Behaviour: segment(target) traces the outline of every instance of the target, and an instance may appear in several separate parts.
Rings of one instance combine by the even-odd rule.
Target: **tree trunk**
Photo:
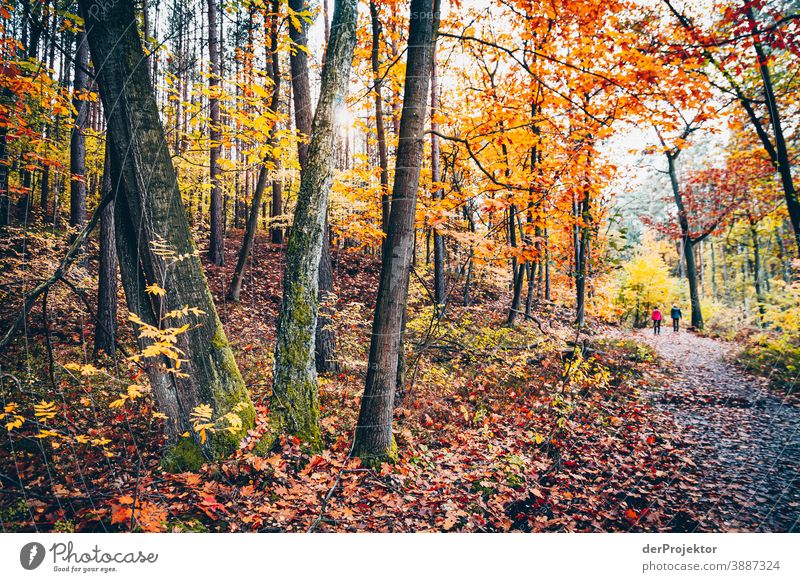
[[[269,440],[276,439],[281,432],[295,434],[315,448],[321,447],[319,424],[318,389],[315,362],[315,333],[317,324],[319,268],[322,252],[328,199],[333,177],[336,133],[334,123],[335,109],[346,97],[356,37],[357,0],[341,0],[336,6],[331,29],[333,33],[327,48],[319,100],[312,125],[307,164],[302,174],[293,224],[287,247],[282,301],[278,323],[275,356],[273,393],[270,402]]]
[[[5,124],[0,124],[0,228],[8,225],[10,217],[10,197],[8,192],[9,182],[9,167],[7,164],[8,153],[7,152],[7,128]],[[5,102],[6,93],[4,89],[0,96]]]
[[[331,317],[334,307],[335,296],[333,292],[333,273],[330,252],[330,241],[326,218],[325,228],[323,232],[323,246],[321,254],[318,277],[319,288],[318,292],[319,310],[315,336],[315,365],[318,373],[337,373],[340,369],[336,348],[336,336],[333,321]]]
[[[758,233],[757,224],[751,220],[749,224],[753,251],[754,285],[758,305],[759,315],[762,320],[765,313],[765,301],[764,286],[763,269],[761,263],[760,243]]]
[[[435,46],[433,52],[431,74],[431,179],[434,184],[432,199],[439,200],[443,197],[443,191],[435,184],[441,181],[440,162],[440,147],[438,133],[438,122],[436,118],[438,111],[438,85]],[[434,262],[434,298],[437,312],[441,314],[444,310],[446,301],[445,260],[445,249],[444,238],[434,226],[433,230]]]
[[[71,174],[70,189],[70,226],[79,231],[83,228],[86,221],[86,199],[87,195],[85,130],[87,125],[88,103],[86,96],[88,85],[89,48],[86,41],[85,33],[79,32],[76,36],[76,49],[73,94],[73,105],[76,111],[74,118],[70,142],[70,170]]]
[[[548,229],[546,227],[544,230],[545,268],[545,279],[544,283],[545,289],[544,295],[545,301],[550,302],[551,300],[551,282],[550,259],[550,250]]]
[[[398,357],[401,346],[401,328],[408,295],[408,287],[414,238],[414,221],[422,155],[425,114],[439,14],[439,0],[411,0],[406,78],[388,236],[385,246],[371,339],[368,371],[352,451],[369,465],[396,458],[396,446],[392,433],[392,417],[397,376]]]
[[[117,301],[117,275],[118,263],[115,242],[114,213],[115,200],[113,200],[103,209],[100,219],[99,255],[97,309],[97,319],[95,323],[94,352],[96,357],[101,351],[112,357],[115,353]],[[111,147],[107,140],[101,192],[101,199],[105,198],[115,188],[115,184],[112,180],[111,160]]]
[[[465,279],[463,299],[463,306],[467,308],[470,304],[470,287],[472,280],[474,251],[473,242],[470,240],[469,247],[469,251],[466,278]],[[475,222],[473,216],[473,212],[470,201],[465,204],[464,211],[465,217],[468,223],[470,233],[475,234]]]
[[[326,215],[325,230],[323,234],[323,246],[320,261],[318,280],[319,311],[315,337],[315,360],[317,373],[334,373],[340,370],[336,352],[336,336],[331,317],[333,296],[333,275],[330,252],[330,242]],[[312,129],[312,104],[306,51],[297,49],[290,57],[296,129],[307,139]],[[301,21],[300,30],[290,25],[290,35],[294,43],[302,48],[308,45],[305,21]],[[308,144],[301,140],[298,144],[298,158],[302,171],[307,167]],[[290,0],[289,7],[296,12],[302,12],[308,9],[306,0]]]
[[[711,270],[712,298],[715,303],[717,302],[718,298],[717,275],[716,255],[714,241],[713,239],[710,240]]]
[[[580,214],[579,239],[579,246],[577,255],[576,278],[576,324],[580,327],[585,326],[586,295],[588,272],[588,251],[590,242],[591,224],[591,219],[590,192],[587,186],[584,190],[583,197],[578,206]]]
[[[163,462],[167,470],[196,470],[205,458],[219,458],[236,450],[240,440],[254,424],[255,412],[217,314],[190,231],[171,158],[145,62],[144,54],[137,29],[132,0],[118,0],[99,11],[93,0],[80,0],[79,5],[85,21],[90,50],[97,64],[96,79],[106,114],[112,157],[112,182],[118,185],[115,218],[118,257],[129,310],[151,325],[189,326],[185,332],[177,335],[175,345],[182,355],[180,374],[170,370],[175,364],[159,356],[146,359],[149,378],[160,409],[168,415],[164,428],[171,444]],[[235,429],[212,432],[204,442],[194,430],[190,415],[199,405],[210,405],[214,419]],[[163,297],[145,294],[145,286],[156,283],[167,291]],[[187,307],[200,310],[193,316],[168,316],[169,312]],[[150,342],[140,338],[141,349]],[[181,437],[188,430],[193,438]]]
[[[688,281],[690,290],[691,316],[691,324],[693,328],[702,329],[704,325],[698,286],[697,270],[694,251],[694,241],[690,235],[688,219],[678,184],[675,163],[676,154],[667,153],[668,170],[675,203],[678,209],[678,218],[681,231],[681,239],[686,277]]]
[[[380,72],[380,45],[381,25],[377,6],[375,2],[370,0],[370,8],[372,35],[371,62],[374,84],[374,101],[376,121],[376,128],[380,170],[382,231],[386,234],[388,230],[390,208],[388,162],[385,127],[383,116],[382,80]]]
[[[800,205],[793,181],[791,161],[783,131],[777,100],[775,95],[767,57],[763,49],[757,27],[751,3],[747,3],[745,12],[753,34],[754,47],[757,57],[757,62],[764,89],[764,97],[775,140],[774,155],[774,161],[780,176],[790,220],[793,228],[798,254],[800,257]]]
[[[209,258],[214,265],[223,265],[225,260],[224,253],[224,218],[222,189],[220,185],[218,160],[220,155],[221,134],[219,93],[220,83],[220,69],[218,45],[219,41],[217,29],[217,13],[216,0],[207,0],[208,36],[208,44],[210,71],[209,84],[209,110],[210,114],[209,135],[210,144],[209,153],[209,172],[211,188],[210,199],[210,237]]]
[[[261,206],[269,179],[269,166],[277,162],[272,149],[276,144],[277,127],[273,127],[267,140],[267,156],[262,163],[259,170],[258,179],[254,192],[244,234],[232,280],[227,293],[227,298],[232,301],[239,301],[246,267],[254,244],[258,226],[259,210]],[[279,61],[279,56],[277,48],[278,40],[277,9],[273,8],[272,19],[270,25],[270,43],[272,91],[270,98],[269,110],[276,115],[279,105],[281,79]],[[275,181],[273,181],[273,202],[275,197]],[[280,192],[278,192],[278,201],[280,201]]]
[[[516,319],[520,311],[522,288],[524,280],[524,264],[520,263],[515,255],[512,259],[512,299],[507,320],[508,325],[515,325]],[[517,213],[515,204],[509,205],[508,222],[508,233],[511,247],[516,249],[517,245],[516,229]]]

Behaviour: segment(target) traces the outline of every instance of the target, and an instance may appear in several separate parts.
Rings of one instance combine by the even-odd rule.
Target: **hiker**
[[[678,304],[673,304],[671,311],[671,315],[673,327],[673,332],[679,332],[680,320],[682,318],[682,314],[681,309],[676,305]]]
[[[663,320],[662,314],[657,306],[656,306],[652,313],[651,318],[653,322],[653,329],[654,335],[660,335],[661,326],[662,318]]]

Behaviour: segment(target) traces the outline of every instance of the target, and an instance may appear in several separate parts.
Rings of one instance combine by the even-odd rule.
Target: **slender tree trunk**
[[[431,179],[434,184],[433,199],[442,200],[443,190],[435,184],[441,181],[440,160],[440,146],[438,133],[438,80],[435,47],[434,48],[431,71]],[[444,310],[446,301],[445,258],[445,244],[443,236],[439,233],[437,228],[433,227],[434,265],[434,297],[437,311],[441,314]]]
[[[545,301],[550,302],[551,300],[551,282],[550,259],[550,249],[548,228],[544,228],[545,267],[545,291],[544,295]]]
[[[258,227],[259,212],[269,180],[269,166],[276,162],[273,149],[276,143],[277,127],[273,127],[267,140],[267,149],[268,153],[259,170],[257,182],[252,199],[242,243],[237,259],[237,263],[232,280],[227,293],[227,298],[232,301],[239,301],[246,267],[253,248]],[[274,6],[269,29],[270,43],[272,92],[270,98],[269,110],[276,115],[279,106],[281,81],[279,55],[277,48],[278,39],[277,10]],[[275,180],[273,180],[273,203],[275,196]],[[280,190],[277,196],[280,202]]]
[[[759,315],[763,323],[763,317],[765,313],[765,300],[764,287],[763,268],[761,264],[761,253],[757,225],[752,219],[749,223],[753,252],[754,286],[758,305]]]
[[[508,325],[515,325],[516,319],[520,311],[522,287],[524,280],[524,266],[520,264],[515,254],[511,259],[512,273],[512,299],[507,320]],[[510,204],[508,212],[508,236],[511,248],[516,250],[517,245],[516,228],[516,218],[517,212],[515,204]]]
[[[327,47],[319,100],[312,125],[307,164],[302,174],[293,224],[287,247],[282,303],[279,316],[276,342],[273,391],[270,403],[269,439],[274,439],[284,431],[298,436],[315,448],[321,447],[319,424],[318,392],[315,357],[315,333],[317,324],[319,269],[324,241],[328,199],[333,176],[336,136],[334,121],[335,109],[346,97],[356,37],[357,0],[341,0],[335,7],[331,37]]]
[[[683,202],[677,179],[675,163],[676,155],[667,153],[669,175],[675,203],[678,209],[678,218],[681,231],[681,239],[685,268],[685,273],[689,284],[691,309],[691,324],[693,328],[702,329],[704,325],[698,286],[698,280],[694,249],[695,240],[691,239],[687,214]]]
[[[469,242],[469,251],[467,271],[464,288],[463,301],[464,308],[470,306],[470,288],[473,272],[473,264],[474,250],[472,241]],[[475,234],[475,225],[472,208],[470,202],[467,202],[464,209],[464,213],[468,223],[470,233]]]
[[[10,217],[10,197],[8,192],[9,184],[9,172],[7,146],[7,128],[4,124],[0,124],[0,228],[8,225]],[[6,93],[4,89],[0,96],[5,101]]]
[[[94,352],[96,357],[101,351],[112,357],[115,353],[117,301],[117,278],[118,262],[115,241],[114,212],[115,200],[113,200],[103,209],[100,219],[99,255],[97,309],[97,319],[95,323]],[[112,177],[111,165],[112,161],[110,145],[107,141],[101,192],[101,199],[105,198],[115,187]]]
[[[775,235],[778,246],[778,258],[780,263],[782,279],[787,284],[789,284],[791,280],[791,269],[790,262],[787,257],[786,247],[784,241],[784,224],[780,222],[780,225],[775,227]]]
[[[374,84],[374,104],[375,108],[377,140],[380,170],[382,231],[386,234],[388,230],[390,208],[388,162],[385,127],[383,116],[382,80],[380,72],[380,46],[381,26],[377,4],[372,0],[370,0],[370,8],[372,35],[371,62]]]
[[[581,226],[579,228],[579,244],[577,258],[576,283],[576,324],[580,327],[585,326],[586,295],[588,272],[588,255],[590,242],[591,224],[591,207],[590,192],[587,186],[584,190],[583,197],[578,206],[580,213]]]
[[[716,254],[714,241],[712,238],[710,241],[711,265],[711,272],[712,294],[712,300],[716,303],[718,299],[717,272]]]
[[[723,295],[726,302],[730,303],[730,290],[728,272],[726,245],[723,239],[720,249],[720,257],[722,269],[722,277]]]
[[[77,230],[82,229],[86,221],[86,199],[87,195],[85,130],[87,126],[88,110],[86,95],[88,84],[89,49],[86,40],[85,33],[79,32],[76,36],[76,49],[73,94],[73,105],[76,111],[73,123],[70,142],[70,170],[71,174],[70,189],[70,226]]]
[[[207,0],[208,38],[209,63],[210,67],[209,88],[209,110],[210,114],[209,135],[210,144],[209,153],[210,179],[211,188],[210,201],[210,239],[209,256],[212,263],[216,265],[223,265],[225,261],[224,252],[224,216],[222,188],[220,184],[218,160],[220,155],[221,129],[220,120],[220,104],[219,95],[220,83],[219,40],[217,28],[217,11],[216,0]]]
[[[85,21],[90,49],[96,63],[96,80],[107,117],[112,157],[112,182],[118,185],[115,221],[118,257],[129,310],[151,325],[189,326],[186,332],[176,335],[176,345],[183,358],[180,375],[169,370],[175,364],[160,357],[147,358],[148,375],[160,409],[168,415],[165,430],[172,445],[163,461],[168,470],[196,470],[206,457],[218,458],[236,450],[240,440],[254,424],[255,412],[217,314],[190,231],[138,33],[132,0],[119,0],[97,11],[93,0],[80,0],[79,5]],[[204,442],[194,430],[190,415],[199,405],[210,405],[215,421],[223,422],[234,429],[212,432]],[[163,297],[145,294],[145,286],[156,283],[167,291]],[[200,311],[191,315],[167,315],[188,306]],[[141,347],[146,348],[150,341],[140,338]],[[181,437],[188,430],[193,438]]]
[[[371,339],[368,371],[352,451],[369,465],[396,458],[396,446],[392,433],[392,418],[397,377],[398,354],[401,347],[401,328],[406,305],[414,238],[414,221],[422,155],[425,112],[439,17],[439,0],[411,0],[406,79],[389,228],[383,259]]]
[[[790,221],[793,228],[798,254],[800,257],[800,202],[793,182],[791,161],[783,131],[777,100],[775,95],[767,57],[764,51],[759,34],[755,32],[758,28],[753,11],[752,3],[746,3],[745,12],[752,31],[754,31],[753,38],[755,52],[764,90],[764,97],[775,141],[774,154],[778,172],[780,176]]]

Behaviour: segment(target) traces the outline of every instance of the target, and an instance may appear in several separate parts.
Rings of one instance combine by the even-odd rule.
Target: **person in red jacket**
[[[653,310],[651,317],[653,322],[653,327],[654,335],[660,335],[661,325],[663,317],[658,307]]]

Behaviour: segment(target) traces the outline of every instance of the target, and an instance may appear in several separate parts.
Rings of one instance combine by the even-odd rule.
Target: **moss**
[[[256,448],[262,451],[271,449],[281,434],[286,433],[291,434],[308,444],[311,450],[319,451],[322,447],[319,419],[318,388],[315,369],[313,325],[315,312],[314,297],[307,297],[307,287],[302,280],[292,284],[286,299],[276,353],[274,385],[270,408],[271,412],[267,433]]]
[[[208,439],[203,447],[211,459],[220,459],[236,451],[241,440],[255,425],[256,414],[248,392],[237,366],[233,355],[221,326],[218,326],[212,338],[211,342],[217,351],[216,358],[224,373],[218,377],[218,382],[212,384],[210,388],[215,418],[219,418],[227,414],[232,410],[244,403],[240,410],[236,413],[241,420],[241,429],[235,433],[224,430],[219,430],[209,434]]]
[[[217,325],[217,326],[211,339],[211,343],[215,348],[220,350],[229,348],[229,343],[224,333],[223,329],[221,325]]]
[[[398,446],[393,435],[389,447],[385,451],[365,453],[356,453],[364,466],[377,469],[381,464],[386,463],[396,464],[398,460]]]
[[[180,439],[177,443],[169,447],[161,461],[161,465],[164,470],[171,473],[178,473],[188,471],[197,471],[206,461],[200,446],[189,437],[185,437]]]
[[[177,520],[173,522],[168,522],[167,527],[167,531],[178,533],[205,533],[209,531],[207,527],[203,523],[196,519],[190,519],[185,521]]]

